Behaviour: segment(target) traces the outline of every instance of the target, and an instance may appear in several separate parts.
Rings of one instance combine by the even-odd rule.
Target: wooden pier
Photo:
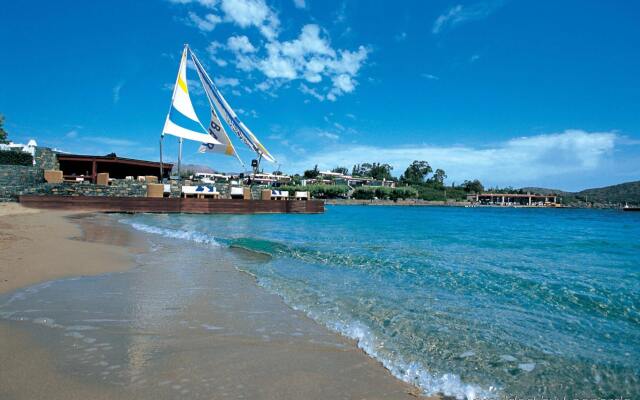
[[[246,200],[224,199],[172,198],[128,197],[78,196],[50,196],[24,195],[19,197],[19,202],[26,207],[44,209],[136,213],[140,212],[151,213],[189,213],[212,214],[268,214],[279,213],[316,214],[324,212],[324,202],[320,200]]]

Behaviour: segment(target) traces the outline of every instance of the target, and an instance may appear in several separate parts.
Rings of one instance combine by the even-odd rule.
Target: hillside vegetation
[[[576,193],[575,196],[583,201],[602,203],[619,203],[640,204],[640,181],[634,181],[601,188],[587,189]]]
[[[630,205],[640,205],[640,181],[635,181],[599,188],[586,189],[579,192],[567,192],[556,190],[543,188],[531,187],[523,188],[523,190],[541,194],[556,193],[561,196],[564,204],[570,204],[591,203],[595,205],[623,205],[627,203]]]

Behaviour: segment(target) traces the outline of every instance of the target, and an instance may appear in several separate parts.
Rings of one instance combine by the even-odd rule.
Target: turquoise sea
[[[282,296],[290,306],[304,311],[316,321],[356,340],[363,350],[383,363],[395,376],[419,386],[427,393],[443,393],[461,398],[501,397],[592,398],[637,398],[640,394],[640,214],[596,210],[404,207],[329,207],[324,215],[255,215],[251,216],[155,215],[116,216],[120,221],[137,229],[183,242],[187,252],[190,242],[230,248],[230,253],[260,253],[268,256],[253,257],[237,256],[236,267],[254,275],[261,286]]]

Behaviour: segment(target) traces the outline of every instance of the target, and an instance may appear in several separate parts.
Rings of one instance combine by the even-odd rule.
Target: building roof
[[[94,161],[110,163],[115,163],[149,167],[155,167],[159,168],[160,164],[159,162],[135,159],[119,157],[114,153],[102,156],[71,154],[58,153],[57,157],[59,161],[87,161],[92,162]],[[173,163],[163,162],[163,167],[166,169],[170,169],[173,167]]]

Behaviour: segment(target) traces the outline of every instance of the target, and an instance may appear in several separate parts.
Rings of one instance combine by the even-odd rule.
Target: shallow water
[[[54,382],[59,386],[46,389],[49,398],[82,398],[72,389],[67,389],[66,382],[88,389],[88,398],[174,399],[179,398],[256,398],[267,399],[300,398],[319,399],[352,396],[356,398],[407,398],[407,385],[401,385],[374,362],[356,350],[351,343],[283,304],[281,298],[258,287],[252,277],[238,272],[232,264],[247,265],[264,263],[266,256],[254,252],[232,251],[211,241],[198,243],[148,234],[150,249],[137,255],[137,267],[125,272],[58,280],[26,288],[0,297],[0,340],[27,337],[34,339],[35,347],[45,349],[55,368]],[[24,379],[23,385],[52,371],[44,370]],[[10,368],[10,364],[0,366],[0,376]],[[58,376],[66,380],[59,383]]]
[[[151,252],[138,255],[141,267],[127,272],[55,281],[0,297],[0,320],[26,327],[51,348],[64,371],[87,380],[123,387],[160,398],[208,396],[215,384],[218,395],[264,397],[263,392],[250,392],[248,388],[266,387],[283,372],[259,365],[253,375],[246,361],[261,343],[278,342],[288,349],[310,346],[345,350],[344,342],[278,306],[275,296],[261,295],[249,280],[234,272],[231,264],[255,276],[259,284],[322,324],[356,340],[361,348],[384,364],[396,377],[419,386],[426,394],[443,393],[461,398],[497,397],[636,398],[640,393],[640,215],[613,211],[577,210],[380,207],[329,207],[324,215],[112,215],[112,220],[151,234]],[[238,384],[228,388],[219,383],[229,381]]]
[[[261,285],[283,297],[287,303],[329,327],[359,341],[361,348],[381,361],[397,377],[420,386],[427,394],[440,392],[460,398],[512,396],[637,397],[640,393],[640,215],[615,211],[582,210],[385,207],[329,207],[324,215],[256,215],[252,216],[152,215],[120,216],[120,220],[137,229],[185,242],[244,249],[269,256],[239,263],[241,268],[255,275]]]

